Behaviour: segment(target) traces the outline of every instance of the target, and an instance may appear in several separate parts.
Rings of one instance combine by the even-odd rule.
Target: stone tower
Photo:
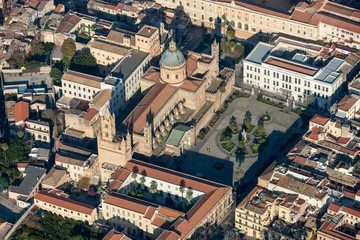
[[[106,163],[113,166],[124,166],[132,157],[131,137],[129,133],[125,136],[120,136],[116,133],[116,129],[115,118],[114,114],[111,114],[110,110],[107,108],[105,112],[104,116],[101,117],[101,129],[100,133],[98,137],[98,146],[99,166],[102,167]]]

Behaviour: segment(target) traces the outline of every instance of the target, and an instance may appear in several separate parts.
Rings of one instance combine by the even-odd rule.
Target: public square
[[[290,136],[296,133],[300,133],[300,127],[302,123],[301,119],[296,114],[291,112],[287,113],[283,112],[278,108],[256,101],[256,96],[251,96],[248,98],[240,98],[236,99],[231,103],[226,111],[222,115],[203,140],[197,139],[197,146],[189,150],[181,160],[181,168],[185,172],[202,177],[205,176],[210,176],[209,179],[231,185],[238,182],[239,184],[239,179],[246,182],[249,179],[241,178],[246,174],[246,176],[254,176],[257,170],[263,167],[263,165],[271,156],[275,156],[279,154],[279,147],[288,139],[283,136]],[[256,126],[258,119],[267,112],[272,119],[264,124],[264,129],[268,136],[268,144],[258,155],[254,155],[250,152],[245,156],[240,156],[235,154],[236,146],[230,153],[221,147],[220,140],[220,136],[229,124],[230,118],[235,117],[238,123],[242,123],[247,110],[251,111],[252,119],[252,124]],[[247,172],[250,168],[251,172]]]

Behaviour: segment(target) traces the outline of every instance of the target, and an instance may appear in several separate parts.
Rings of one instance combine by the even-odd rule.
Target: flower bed
[[[257,154],[259,151],[259,144],[254,144],[250,146],[250,151],[251,149],[252,154]]]
[[[245,129],[246,133],[251,133],[255,127],[254,125],[245,125]]]
[[[267,134],[266,135],[265,131],[258,129],[252,134],[257,138],[266,138]]]
[[[263,103],[276,107],[282,109],[285,107],[283,103],[282,105],[281,101],[280,103],[276,103],[272,101],[269,99],[264,99],[260,94],[256,100]]]
[[[230,134],[226,131],[225,131],[221,134],[220,138],[220,142],[231,142],[232,140],[232,138]]]
[[[220,115],[215,115],[212,119],[209,124],[210,127],[213,127],[220,117]]]
[[[199,133],[198,138],[202,140],[203,139],[204,139],[207,134],[210,130],[210,127],[205,127],[207,128],[202,128]]]
[[[236,154],[241,155],[248,155],[248,152],[246,148],[244,147],[238,147],[236,151],[235,152]]]
[[[223,143],[221,144],[222,148],[224,148],[226,151],[231,152],[234,148],[236,145],[232,142],[225,142],[227,143]]]
[[[238,134],[240,132],[238,127],[237,127],[236,123],[230,123],[228,127],[232,134]]]

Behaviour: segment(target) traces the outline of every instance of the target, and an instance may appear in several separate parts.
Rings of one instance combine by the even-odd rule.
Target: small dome
[[[170,43],[169,47],[162,55],[160,60],[160,64],[165,67],[171,67],[169,68],[180,66],[184,64],[185,63],[185,59],[184,56],[181,51],[177,49],[176,44],[173,40]]]

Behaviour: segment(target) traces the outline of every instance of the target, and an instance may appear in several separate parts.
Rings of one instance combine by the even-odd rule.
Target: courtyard
[[[255,96],[250,96],[249,98],[243,97],[233,100],[225,111],[221,114],[216,122],[202,140],[197,139],[197,146],[187,151],[181,159],[180,165],[183,171],[195,175],[199,177],[203,177],[229,185],[235,184],[236,185],[251,180],[251,176],[254,177],[257,171],[263,167],[270,157],[279,155],[281,151],[280,147],[294,135],[300,133],[302,122],[298,115],[292,112],[286,113],[280,109],[257,101]],[[231,142],[235,144],[234,148],[225,149],[221,136],[233,120],[235,120],[240,132],[231,136]],[[256,131],[258,128],[258,119],[267,115],[271,118],[263,123],[263,132],[258,132],[264,135],[264,139],[267,143],[258,148],[258,152],[253,149],[256,142]],[[247,138],[245,142],[240,141],[243,135],[241,127],[245,117],[250,113],[251,115],[251,121],[250,125],[254,127],[247,132]]]

